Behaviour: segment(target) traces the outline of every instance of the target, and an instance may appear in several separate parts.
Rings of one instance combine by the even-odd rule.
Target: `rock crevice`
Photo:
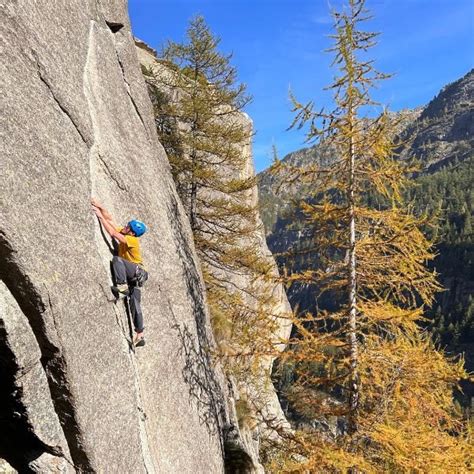
[[[27,351],[35,353],[34,347],[39,353],[38,363],[40,363],[49,388],[52,405],[62,426],[65,437],[67,441],[74,465],[82,469],[90,469],[90,464],[86,452],[81,449],[82,444],[80,432],[75,417],[74,400],[72,395],[69,391],[65,375],[67,371],[66,363],[61,354],[62,351],[50,295],[47,290],[44,296],[47,301],[48,311],[39,291],[34,286],[28,276],[23,273],[14,256],[15,252],[0,231],[0,280],[5,286],[14,301],[11,305],[17,305],[19,314],[26,320],[22,322],[22,328],[29,333],[28,344],[35,346]],[[23,374],[18,374],[21,362],[14,362],[17,358],[10,347],[9,338],[16,337],[13,332],[8,335],[6,331],[8,320],[2,319],[2,339],[0,346],[4,352],[1,357],[2,363],[10,360],[16,365],[17,369],[8,371],[4,376],[16,379]],[[56,455],[60,452],[56,448],[47,449],[47,445],[38,440],[36,444],[36,449],[43,447],[44,451]],[[43,322],[47,313],[53,325],[54,337]],[[8,317],[8,305],[3,301],[2,308],[2,318]],[[37,439],[31,426],[26,429],[31,439]],[[24,406],[21,411],[27,412]],[[22,402],[15,402],[20,406]],[[10,383],[10,389],[14,386]]]
[[[50,82],[46,79],[45,75],[42,71],[42,68],[36,54],[32,51],[36,63],[38,75],[39,78],[49,91],[52,97],[60,109],[69,120],[77,131],[80,136],[85,143],[88,143],[88,140],[81,130],[79,126],[74,119],[72,115],[65,105],[61,101],[54,90]]]

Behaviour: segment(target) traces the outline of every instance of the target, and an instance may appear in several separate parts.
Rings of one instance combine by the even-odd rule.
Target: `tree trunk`
[[[357,415],[359,399],[358,351],[357,330],[356,282],[356,251],[355,247],[356,243],[355,222],[355,152],[353,131],[354,121],[352,109],[350,111],[350,139],[349,152],[350,156],[349,179],[349,246],[349,259],[348,263],[349,283],[349,332],[348,336],[350,351],[350,367],[351,367],[348,429],[351,434],[357,431]]]

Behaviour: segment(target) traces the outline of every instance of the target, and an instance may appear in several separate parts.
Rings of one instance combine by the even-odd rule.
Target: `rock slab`
[[[1,347],[16,347],[18,360],[35,360],[35,371],[30,374],[38,383],[36,395],[25,389],[22,399],[27,427],[41,443],[43,455],[36,458],[37,471],[53,469],[53,461],[68,459],[76,472],[170,473],[225,472],[225,433],[236,424],[229,411],[223,374],[210,360],[209,349],[213,345],[200,271],[195,254],[190,229],[175,190],[166,156],[156,137],[151,107],[136,56],[125,0],[70,0],[66,4],[49,0],[1,0],[1,76],[4,81],[1,109],[0,242],[0,277],[3,283],[1,314],[16,314],[17,327],[9,325]],[[134,217],[145,221],[151,230],[142,239],[143,254],[150,277],[143,295],[147,345],[135,353],[130,346],[131,332],[125,306],[110,303],[110,244],[91,211],[90,198],[96,196],[121,224]],[[0,454],[13,466],[29,462],[26,455],[15,461],[15,453],[1,445]],[[15,389],[15,368],[6,368],[10,381],[5,394],[11,400]],[[57,451],[49,452],[51,447],[62,447],[62,458]]]

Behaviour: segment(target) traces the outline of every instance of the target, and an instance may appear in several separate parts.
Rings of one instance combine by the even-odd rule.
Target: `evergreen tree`
[[[414,216],[402,197],[407,183],[407,166],[393,158],[392,125],[386,110],[374,118],[363,117],[366,110],[377,105],[370,97],[371,87],[387,76],[376,71],[366,53],[373,46],[376,34],[359,30],[360,23],[368,19],[363,0],[349,0],[349,9],[333,13],[335,24],[334,64],[340,73],[329,88],[334,91],[335,111],[315,111],[312,102],[304,106],[292,96],[296,115],[292,127],[300,128],[309,123],[308,141],[320,141],[334,148],[337,159],[327,167],[315,166],[304,169],[284,167],[281,162],[275,165],[276,173],[283,168],[288,180],[307,180],[314,185],[313,197],[300,203],[312,245],[294,249],[295,259],[305,255],[317,256],[318,262],[303,273],[292,273],[288,282],[317,285],[319,298],[329,294],[334,301],[334,310],[300,316],[294,321],[299,331],[293,342],[294,350],[285,352],[286,364],[294,367],[296,379],[286,395],[296,412],[311,426],[316,421],[338,419],[338,429],[306,429],[290,440],[290,445],[301,457],[275,458],[270,468],[282,472],[338,472],[346,470],[370,472],[400,472],[424,470],[429,467],[434,472],[460,472],[471,465],[472,460],[461,422],[452,403],[452,391],[459,379],[466,375],[461,364],[448,361],[425,336],[417,323],[422,317],[422,305],[431,306],[435,292],[440,289],[434,273],[425,267],[425,262],[433,258],[430,243],[420,230],[426,219]]]
[[[261,359],[273,355],[277,320],[271,313],[274,282],[270,275],[273,270],[271,260],[261,254],[261,233],[255,199],[256,183],[250,163],[252,128],[242,111],[250,99],[245,92],[245,85],[236,83],[236,70],[230,64],[231,55],[222,55],[218,50],[220,40],[213,36],[202,17],[198,16],[190,21],[185,44],[169,42],[162,52],[162,67],[144,71],[149,83],[159,137],[166,150],[178,191],[189,218],[205,281],[213,328],[223,361],[238,383],[243,381],[247,387],[262,378]]]

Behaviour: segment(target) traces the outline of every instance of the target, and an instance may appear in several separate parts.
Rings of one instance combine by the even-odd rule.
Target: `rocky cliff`
[[[47,0],[2,1],[1,72],[5,85],[2,100],[2,167],[0,193],[0,368],[2,384],[0,390],[0,456],[20,472],[217,472],[253,469],[249,454],[245,452],[223,372],[210,361],[209,350],[213,346],[201,277],[188,224],[172,182],[168,162],[155,133],[151,107],[138,63],[124,0],[70,0],[66,6]],[[125,306],[109,302],[111,245],[91,212],[90,198],[95,195],[120,223],[137,216],[148,224],[150,230],[142,239],[143,254],[150,277],[143,295],[147,345],[134,352],[130,345],[130,324]]]
[[[425,173],[432,173],[456,161],[461,162],[473,157],[474,144],[474,68],[460,79],[444,87],[437,96],[433,98],[418,117],[410,123],[400,135],[403,143],[400,153],[402,159],[409,157],[415,157],[420,160]]]

